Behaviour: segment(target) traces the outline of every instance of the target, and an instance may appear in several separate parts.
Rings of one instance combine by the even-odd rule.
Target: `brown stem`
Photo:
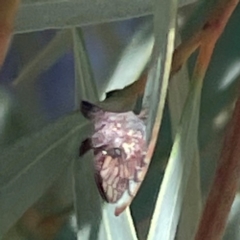
[[[210,62],[211,58],[214,48],[216,40],[214,39],[210,39],[212,40],[207,43],[209,44],[203,44],[200,48],[199,53],[195,66],[192,78],[193,80],[197,80],[197,78],[200,82],[198,83],[202,82],[205,76],[208,66]]]
[[[20,2],[20,0],[0,0],[0,67],[2,66],[5,59],[10,42],[14,23],[14,19]]]
[[[229,131],[226,137],[221,157],[221,162],[216,174],[214,182],[206,203],[195,238],[195,240],[220,240],[223,234],[230,209],[236,193],[240,177],[240,124],[240,97],[236,104],[234,115],[229,127]],[[199,55],[197,60],[192,79],[201,83],[202,83],[204,77],[210,61],[213,50],[217,41],[221,35],[231,15],[239,2],[239,0],[220,0],[217,5],[212,11],[200,30],[195,33],[189,40],[181,44],[176,50],[173,58],[172,67],[172,74],[179,70],[192,53],[199,47],[200,47]]]
[[[200,222],[195,238],[195,240],[200,240],[204,239],[211,240],[217,240],[222,238],[230,209],[236,193],[240,177],[240,125],[238,124],[240,121],[240,97],[236,104],[235,110],[232,121],[230,122],[229,131],[226,136],[222,151],[220,165],[218,168],[212,188],[207,200]],[[196,35],[200,35],[200,52],[196,64],[193,76],[193,80],[198,80],[202,81],[204,77],[210,61],[213,50],[217,41],[221,35],[231,15],[239,1],[237,0],[220,0],[216,8],[212,12],[212,13],[201,29]],[[191,45],[189,50],[185,42],[186,49],[183,51],[186,51],[185,57],[193,47]],[[179,60],[183,61],[185,58],[183,57]],[[184,57],[184,52],[182,52],[182,53]]]
[[[201,32],[197,32],[197,33],[193,35],[190,39],[181,43],[175,50],[173,54],[173,56],[171,70],[170,76],[172,76],[180,70],[185,62],[186,62],[193,52],[200,46],[201,40]]]
[[[193,52],[205,42],[206,44],[209,39],[214,39],[212,38],[218,39],[224,29],[227,22],[233,11],[236,7],[240,0],[220,0],[216,6],[210,13],[208,18],[204,23],[200,30],[197,31],[192,37],[185,41],[177,47],[174,53],[172,63],[171,76],[181,69],[181,68]]]
[[[221,155],[220,161],[211,190],[209,194],[195,239],[196,240],[208,239],[209,240],[216,240],[221,239],[223,234],[230,209],[237,191],[240,178],[240,110],[240,96],[236,103],[234,112],[231,120],[228,127],[228,131],[225,138]]]

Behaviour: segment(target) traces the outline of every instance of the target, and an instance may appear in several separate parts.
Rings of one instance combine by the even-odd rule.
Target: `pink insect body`
[[[146,142],[146,128],[144,122],[136,115],[132,112],[119,113],[107,112],[87,102],[82,102],[82,110],[83,114],[92,120],[95,128],[94,133],[91,137],[91,147],[93,148],[95,157],[95,175],[97,185],[102,196],[107,202],[116,204],[116,208],[115,215],[119,215],[130,203],[135,195],[139,186],[143,179],[142,173],[146,170],[148,164],[144,162],[147,149]]]

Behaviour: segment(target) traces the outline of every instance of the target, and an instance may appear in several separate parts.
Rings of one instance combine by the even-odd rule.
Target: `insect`
[[[95,180],[102,198],[109,203],[116,204],[115,215],[119,215],[131,202],[135,195],[144,177],[148,164],[144,162],[147,149],[146,140],[146,127],[143,120],[141,119],[131,111],[122,113],[108,112],[86,101],[82,101],[81,108],[83,115],[94,123],[94,133],[90,138],[83,142],[80,148],[80,156],[90,149],[93,149],[94,154],[95,174]]]

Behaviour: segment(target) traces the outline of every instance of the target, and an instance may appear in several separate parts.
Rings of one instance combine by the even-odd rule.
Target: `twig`
[[[13,28],[14,18],[20,2],[20,0],[0,0],[0,66],[1,68],[5,59],[10,42]]]
[[[235,109],[233,114],[232,119],[229,124],[229,128],[224,141],[220,161],[211,190],[209,194],[196,236],[195,240],[199,240],[206,239],[210,240],[221,239],[224,231],[228,215],[236,193],[237,191],[240,178],[240,124],[239,126],[240,118],[240,96],[236,104]]]
[[[240,128],[239,124],[240,118],[240,100],[238,100],[232,120],[230,124],[229,132],[227,133],[222,152],[220,165],[216,174],[214,182],[206,203],[195,238],[195,240],[200,240],[204,239],[211,240],[217,240],[222,238],[230,209],[236,193],[240,177],[239,172],[240,174]],[[200,35],[200,52],[197,61],[193,76],[193,80],[202,81],[204,77],[210,61],[213,50],[217,41],[221,35],[230,17],[239,1],[237,0],[220,0],[220,1],[216,8],[212,13],[211,17],[206,21],[198,35]],[[181,57],[178,63],[182,64],[186,57]],[[187,55],[192,50],[187,48]],[[181,56],[185,56],[183,52]]]
[[[189,39],[185,41],[177,47],[174,53],[173,57],[171,73],[171,76],[175,74],[176,72],[180,70],[183,65],[194,51],[199,47],[204,44],[209,40],[213,41],[214,37],[216,41],[221,34],[224,29],[227,22],[233,11],[239,2],[238,0],[220,0],[217,5],[209,14],[207,19],[199,30]]]

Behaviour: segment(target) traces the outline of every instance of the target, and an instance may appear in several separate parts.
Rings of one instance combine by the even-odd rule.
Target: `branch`
[[[220,0],[213,10],[209,14],[206,20],[198,31],[194,33],[192,37],[185,41],[176,48],[173,57],[171,73],[171,76],[178,72],[194,51],[204,44],[207,44],[208,40],[213,41],[215,38],[215,43],[219,37],[222,33],[225,27],[227,22],[233,11],[239,2],[239,0]]]
[[[216,173],[214,182],[206,203],[195,238],[195,240],[200,240],[204,239],[211,240],[215,240],[222,239],[229,212],[235,196],[240,178],[240,124],[239,126],[240,118],[240,97],[236,104],[232,120],[229,125],[229,130],[226,136],[222,151],[220,163]],[[202,30],[196,34],[201,37],[199,37],[200,52],[193,75],[193,80],[203,81],[207,69],[210,61],[213,50],[217,41],[221,35],[231,15],[239,2],[238,0],[220,0],[217,6],[201,29]],[[173,66],[181,66],[186,57],[182,51],[182,56],[177,64],[173,62]],[[193,47],[190,49],[186,48],[184,51],[188,54]]]
[[[240,118],[240,96],[236,103],[234,112],[231,121],[229,122],[228,131],[225,138],[219,164],[211,190],[209,194],[196,236],[195,240],[199,240],[206,239],[210,240],[221,239],[224,232],[229,212],[239,185],[240,175],[240,124],[239,126]]]
[[[5,59],[10,42],[12,33],[14,20],[20,1],[21,0],[0,0],[0,66],[1,68]]]

